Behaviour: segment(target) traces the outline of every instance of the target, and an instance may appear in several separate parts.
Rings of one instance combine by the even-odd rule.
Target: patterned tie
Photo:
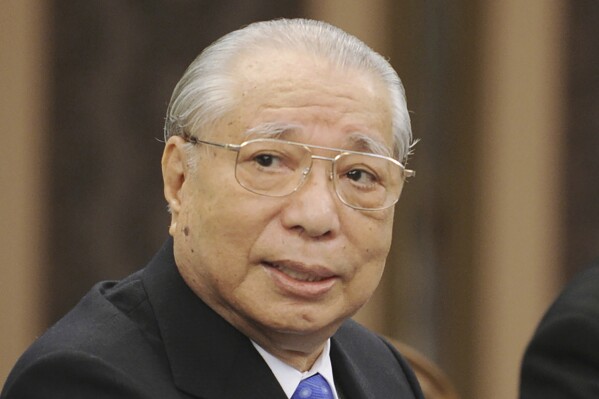
[[[333,394],[329,385],[325,379],[319,374],[314,375],[301,381],[293,395],[290,399],[334,399]]]

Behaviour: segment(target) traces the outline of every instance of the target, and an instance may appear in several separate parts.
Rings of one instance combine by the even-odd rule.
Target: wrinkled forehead
[[[324,125],[328,124],[343,129],[353,147],[368,149],[373,152],[388,155],[381,147],[393,148],[392,127],[392,115],[389,94],[381,79],[371,73],[353,68],[342,68],[321,57],[292,51],[275,53],[268,51],[262,51],[258,53],[243,57],[238,61],[233,72],[236,81],[234,94],[243,124],[243,134],[259,132],[271,136],[281,136],[286,139],[302,132],[307,127],[302,125],[303,120],[317,121]]]

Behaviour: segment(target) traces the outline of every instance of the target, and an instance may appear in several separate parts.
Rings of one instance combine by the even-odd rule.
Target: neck
[[[254,340],[260,347],[271,355],[277,358],[281,361],[301,372],[306,372],[312,368],[323,351],[325,344],[323,343],[317,350],[309,352],[303,352],[287,349],[283,349],[275,345],[272,345],[272,342],[260,342]]]

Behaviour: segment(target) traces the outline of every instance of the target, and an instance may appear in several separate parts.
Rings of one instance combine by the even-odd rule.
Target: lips
[[[333,275],[324,275],[324,276],[319,273],[301,271],[301,269],[295,268],[290,267],[286,265],[278,263],[266,263],[270,266],[278,270],[292,278],[298,280],[302,281],[311,282],[321,281],[326,278]]]
[[[304,297],[316,297],[322,295],[330,290],[337,280],[337,276],[326,268],[321,266],[308,266],[301,263],[286,261],[264,261],[263,264],[270,273],[276,285],[285,292]]]

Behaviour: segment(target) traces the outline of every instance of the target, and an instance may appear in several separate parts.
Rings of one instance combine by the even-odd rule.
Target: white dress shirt
[[[338,399],[333,377],[332,366],[330,356],[330,339],[326,341],[322,352],[315,362],[311,369],[305,372],[302,372],[285,363],[269,353],[253,341],[251,342],[263,358],[273,373],[289,399],[291,398],[300,382],[300,381],[313,375],[319,373],[324,377],[330,386],[334,398]]]

